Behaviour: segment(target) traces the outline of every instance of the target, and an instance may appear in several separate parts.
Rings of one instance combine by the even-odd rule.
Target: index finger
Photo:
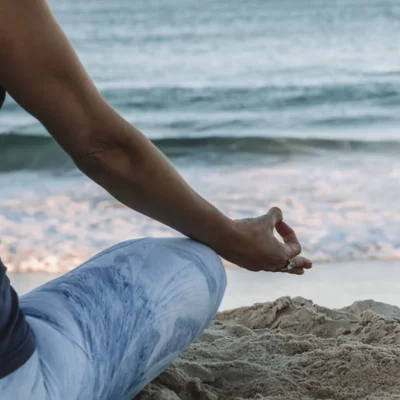
[[[277,231],[282,238],[285,244],[284,245],[290,258],[295,257],[301,253],[301,246],[299,241],[293,229],[289,225],[282,221],[276,224],[275,227]]]

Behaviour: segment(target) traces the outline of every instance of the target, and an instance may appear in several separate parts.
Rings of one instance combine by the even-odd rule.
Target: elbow
[[[125,147],[129,138],[124,122],[117,114],[102,110],[102,112],[97,111],[95,116],[85,118],[86,123],[74,124],[73,133],[70,132],[63,136],[69,137],[69,149],[66,149],[75,163],[78,167],[91,168],[102,164],[103,160],[107,158],[109,154],[120,151]]]
[[[136,157],[136,153],[130,145],[122,140],[118,141],[111,139],[108,141],[97,141],[84,152],[72,158],[76,166],[85,174],[97,182],[102,181],[105,177],[107,180],[115,178],[118,179],[128,170],[131,174],[137,165],[135,161]]]
[[[95,180],[101,175],[106,174],[108,178],[115,176],[119,176],[126,171],[131,172],[138,169],[142,164],[146,164],[146,157],[139,136],[136,136],[131,126],[126,123],[121,119],[112,121],[110,119],[103,127],[91,130],[85,137],[85,145],[81,148],[79,152],[75,152],[72,158],[76,166],[84,173]]]
[[[118,153],[120,153],[119,148],[103,147],[89,147],[86,152],[82,152],[73,156],[72,159],[77,168],[87,175],[92,178],[101,175],[109,169],[113,164],[112,158],[118,158]]]
[[[70,155],[73,161],[78,168],[87,175],[98,174],[102,172],[110,166],[112,166],[115,160],[121,159],[124,152],[124,140],[118,135],[111,135],[108,130],[100,129],[91,129],[80,136],[80,143],[76,145]]]

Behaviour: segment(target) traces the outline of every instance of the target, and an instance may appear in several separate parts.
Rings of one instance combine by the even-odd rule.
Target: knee
[[[209,247],[197,242],[187,239],[182,239],[181,244],[184,250],[188,252],[191,255],[194,269],[198,271],[199,275],[203,276],[207,283],[210,298],[214,298],[216,308],[212,311],[215,313],[217,312],[225,292],[227,283],[227,278],[225,268],[219,256]]]
[[[151,274],[151,270],[154,270],[154,266],[158,266],[157,271],[153,274],[157,274],[159,285],[171,293],[175,292],[180,299],[185,302],[187,307],[192,307],[193,314],[201,308],[207,317],[207,321],[211,320],[218,310],[225,292],[227,281],[224,265],[219,257],[213,250],[206,246],[192,240],[183,238],[173,238],[169,239],[147,239],[141,243],[144,245],[151,245],[151,249],[150,253],[146,258],[144,270]]]

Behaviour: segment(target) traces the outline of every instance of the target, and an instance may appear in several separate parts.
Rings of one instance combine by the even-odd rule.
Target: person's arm
[[[209,246],[227,259],[249,269],[277,270],[285,265],[287,259],[300,254],[300,246],[292,230],[280,222],[281,216],[279,210],[272,210],[270,214],[260,218],[264,222],[233,221],[224,215],[189,187],[169,162],[144,135],[125,121],[106,103],[85,71],[67,39],[56,22],[44,0],[0,0],[0,83],[20,105],[39,120],[74,161],[79,168],[121,202],[135,210],[161,222]],[[286,247],[279,243],[271,234],[275,224],[287,243]],[[301,273],[302,267],[308,266],[307,260],[297,259],[297,273]],[[264,237],[261,241],[255,238],[259,229]]]

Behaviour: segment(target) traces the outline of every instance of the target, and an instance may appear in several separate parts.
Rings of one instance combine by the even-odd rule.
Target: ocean
[[[236,0],[113,0],[49,0],[52,10],[102,94],[121,115],[143,132],[166,154],[186,180],[202,195],[232,218],[259,216],[273,206],[281,206],[286,220],[296,229],[306,255],[318,262],[400,259],[400,63],[400,2],[392,0],[254,0],[247,2]],[[87,258],[118,241],[146,236],[173,236],[177,233],[124,207],[79,172],[36,120],[29,116],[8,97],[0,115],[0,255],[11,271],[59,273],[72,269]]]

